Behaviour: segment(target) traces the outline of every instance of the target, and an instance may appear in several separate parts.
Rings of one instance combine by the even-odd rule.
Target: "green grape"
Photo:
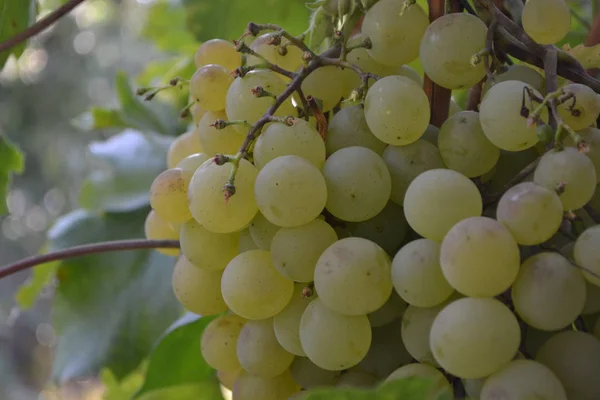
[[[285,350],[278,342],[274,332],[272,318],[267,319],[248,321],[240,331],[237,343],[237,356],[242,367],[251,374],[265,378],[272,378],[286,371],[293,361],[294,355]]]
[[[373,59],[385,65],[398,66],[409,63],[419,57],[419,44],[429,24],[428,16],[420,5],[393,0],[380,0],[368,10],[362,24],[362,33],[371,39],[372,46],[369,52]]]
[[[600,251],[599,247],[600,239],[600,224],[585,230],[578,238],[575,243],[574,252],[574,257],[577,264],[585,269],[582,270],[585,279],[596,286],[600,286]]]
[[[261,87],[266,91],[277,96],[286,90],[287,85],[276,73],[269,70],[256,70],[248,72],[244,77],[237,77],[231,85],[227,93],[226,104],[226,113],[230,121],[238,120],[245,121],[250,124],[254,124],[258,119],[262,117],[275,100],[271,97],[256,97],[251,91],[257,87]],[[287,98],[275,112],[275,116],[283,117],[288,116],[294,116],[297,114],[291,100]],[[241,130],[246,131],[246,127],[242,125]]]
[[[280,156],[293,155],[301,157],[307,160],[320,169],[323,165],[325,161],[325,145],[320,135],[307,121],[300,119],[293,119],[293,123],[290,127],[283,123],[276,122],[270,124],[261,134],[256,141],[253,152],[254,163],[257,168],[261,169],[270,161]]]
[[[315,219],[307,224],[292,228],[281,228],[275,235],[271,244],[271,253],[274,264],[278,271],[285,276],[290,279],[297,282],[311,282],[314,278],[314,272],[317,261],[323,252],[338,239],[336,232],[328,223],[319,219]]]
[[[484,60],[476,65],[472,65],[471,58],[485,48],[485,43],[487,32],[487,28],[480,18],[466,13],[451,13],[442,16],[429,25],[420,43],[419,55],[425,73],[433,82],[447,89],[460,89],[469,87],[480,81],[485,75]]]
[[[382,248],[373,242],[362,238],[350,237],[339,240],[326,249],[320,257],[315,268],[314,279],[315,288],[322,302],[333,311],[346,315],[363,315],[374,311],[383,306],[388,299],[392,291],[392,283],[390,275],[391,263],[389,257]]]
[[[482,176],[481,178],[482,182],[486,183],[489,190],[492,193],[503,191],[505,187],[516,175],[528,165],[539,157],[539,154],[536,149],[532,147],[526,150],[514,152],[502,150],[498,161],[495,167],[489,173]]]
[[[408,231],[408,225],[406,221],[402,207],[390,201],[381,212],[371,219],[361,222],[347,224],[347,228],[353,236],[368,239],[374,242],[384,249],[390,255],[394,255],[404,240]]]
[[[522,265],[517,278],[512,287],[512,298],[515,309],[519,316],[529,325],[541,330],[554,331],[565,327],[572,323],[582,311],[586,301],[586,288],[585,281],[580,271],[573,267],[568,260],[558,253],[552,252],[541,252],[527,259]]]
[[[300,325],[300,338],[302,347],[311,361],[319,367],[327,370],[336,371],[347,369],[358,364],[364,358],[368,351],[372,337],[370,325],[368,319],[365,315],[351,316],[343,315],[335,312],[326,307],[320,298],[315,298],[307,307],[302,317]]]
[[[421,138],[421,139],[426,141],[432,144],[437,147],[438,138],[440,129],[434,125],[429,124],[425,132]],[[451,116],[450,114],[449,117]]]
[[[434,169],[446,168],[438,149],[435,145],[423,139],[420,139],[410,144],[399,146],[388,146],[383,153],[383,159],[387,166],[391,176],[392,182],[391,200],[399,205],[403,204],[406,191],[411,182],[423,172]]]
[[[371,86],[366,95],[364,107],[365,115],[368,126],[376,137],[387,144],[398,145],[405,145],[414,142],[422,136],[428,126],[430,118],[430,111],[428,98],[422,88],[409,78],[397,75],[393,75],[380,79]]]
[[[239,335],[247,320],[235,314],[226,314],[218,317],[209,323],[204,330],[201,337],[201,349],[202,355],[207,364],[215,369],[225,371],[238,371],[241,367],[237,355],[237,344]]]
[[[481,378],[477,379],[463,379],[462,381],[465,391],[469,398],[476,399],[480,400],[481,391],[485,382],[486,378]]]
[[[228,90],[233,81],[233,77],[229,73],[223,66],[215,64],[209,64],[199,68],[191,77],[189,84],[190,95],[198,102],[199,106],[208,111],[215,111],[224,110],[226,105],[226,98]]]
[[[218,120],[227,120],[227,116],[224,111],[208,111],[198,123],[197,131],[199,135],[203,152],[210,156],[218,154],[236,154],[244,141],[245,135],[235,128],[235,125],[229,125],[222,129],[218,129],[212,125]]]
[[[302,52],[298,47],[289,44],[289,41],[285,38],[281,38],[281,45],[271,45],[269,43],[277,33],[270,32],[257,37],[249,46],[255,52],[271,63],[289,71],[295,71],[301,67],[303,63]],[[265,62],[261,58],[251,55],[247,55],[247,65],[259,65]]]
[[[230,71],[234,70],[241,65],[241,53],[237,52],[236,48],[233,43],[222,39],[211,39],[204,42],[198,49],[194,55],[195,66],[199,68],[208,64],[217,64],[223,66],[226,70]]]
[[[475,177],[480,176],[491,170],[497,162],[500,156],[500,149],[493,145],[484,134],[480,122],[479,113],[472,111],[461,111],[446,120],[439,131],[438,144],[439,152],[445,164],[449,168],[457,171],[468,177]]]
[[[576,149],[571,147],[567,147],[562,150],[552,149],[542,156],[538,165],[534,173],[534,182],[551,190],[556,190],[560,185],[564,185],[564,190],[560,195],[560,199],[564,210],[576,210],[582,207],[591,200],[595,190],[597,181],[596,172],[593,164],[590,159]]]
[[[326,112],[334,108],[346,94],[348,87],[346,81],[342,77],[345,75],[343,70],[336,66],[324,66],[315,70],[303,80],[301,88],[305,96],[311,96],[322,102],[321,111]]]
[[[475,184],[463,175],[457,172],[446,169],[433,169],[424,172],[417,176],[410,184],[406,192],[404,200],[404,207],[405,215],[410,226],[420,235],[440,243],[448,231],[458,222],[469,217],[481,215],[483,206],[481,196]]]
[[[145,219],[144,228],[146,239],[153,240],[157,239],[172,240],[179,240],[179,234],[168,222],[163,219],[153,210],[151,210]],[[180,249],[174,248],[156,248],[157,251],[168,256],[178,256],[180,253]]]
[[[248,160],[240,159],[235,181],[235,195],[226,199],[222,188],[227,183],[233,167],[230,163],[219,165],[211,161],[204,163],[194,174],[190,182],[188,191],[189,203],[189,208],[193,217],[206,229],[218,233],[229,233],[241,230],[248,225],[254,217],[258,210],[254,192],[254,186],[258,171]]]
[[[270,250],[272,240],[275,235],[280,228],[280,227],[275,225],[270,222],[259,211],[251,222],[248,228],[250,234],[253,241],[259,249],[264,250]]]
[[[588,151],[584,154],[593,162],[596,172],[596,177],[598,182],[600,182],[600,130],[596,128],[590,127],[577,132],[588,145]],[[573,140],[570,136],[567,136],[563,142],[565,146],[573,147],[577,147],[576,143]]]
[[[229,390],[233,389],[233,384],[240,374],[242,370],[240,366],[238,369],[232,371],[218,370],[216,375],[219,382],[222,386]]]
[[[364,111],[361,106],[349,106],[342,109],[334,115],[329,123],[327,135],[325,143],[328,156],[343,148],[357,146],[366,147],[380,155],[382,154],[386,146],[386,144],[377,138],[370,130],[367,124]]]
[[[556,192],[532,182],[523,182],[512,187],[502,196],[497,206],[496,217],[511,233],[519,245],[533,245],[540,244],[550,239],[558,230],[563,218],[563,208],[559,197]]]
[[[600,286],[593,284],[586,280],[586,301],[581,315],[585,315],[594,314],[600,311]]]
[[[554,44],[560,41],[566,36],[570,29],[571,25],[571,15],[569,7],[564,0],[528,0],[523,9],[521,17],[523,28],[530,37],[537,42],[544,45]]]
[[[356,367],[379,378],[385,378],[391,373],[399,367],[410,362],[412,358],[402,341],[398,339],[401,337],[402,321],[398,319],[384,326],[372,329],[372,338],[370,347],[366,355]]]
[[[378,309],[368,314],[368,316],[371,327],[376,328],[386,325],[402,317],[408,305],[394,290],[384,305]]]
[[[402,320],[401,338],[404,345],[413,358],[420,362],[435,366],[439,366],[433,355],[429,341],[429,338],[432,324],[439,312],[445,307],[446,303],[434,307],[424,308],[409,305],[404,314]]]
[[[412,80],[420,86],[422,86],[424,81],[423,82],[423,77],[413,68],[409,66],[405,65],[401,65],[403,66],[398,67],[394,75],[397,75],[404,76]]]
[[[249,373],[242,371],[234,383],[232,390],[232,398],[236,400],[278,400],[287,399],[300,390],[294,381],[288,369],[282,374],[273,378],[265,378],[253,375]]]
[[[184,158],[176,167],[182,170],[182,175],[185,182],[187,182],[188,187],[192,177],[195,172],[203,163],[207,161],[210,157],[204,153],[195,153]]]
[[[531,360],[515,360],[499,371],[496,372],[486,379],[481,391],[480,400],[493,400],[497,399],[497,394],[502,393],[505,398],[519,399],[540,398],[562,400],[568,400],[562,384],[553,372],[541,363]]]
[[[420,307],[432,307],[446,301],[454,291],[444,276],[440,264],[440,244],[428,239],[418,239],[404,245],[395,256],[392,263],[392,279],[395,291],[409,304]]]
[[[574,331],[565,331],[556,334],[548,340],[544,344],[537,353],[536,360],[550,369],[561,382],[567,394],[567,399],[588,400],[595,400],[600,398],[600,362],[600,340],[589,333]]]
[[[430,379],[432,382],[426,397],[423,399],[430,400],[440,399],[443,393],[447,396],[453,393],[452,387],[444,375],[438,370],[430,365],[417,363],[412,363],[403,366],[394,371],[387,377],[386,382],[398,380],[413,377]]]
[[[188,185],[183,175],[183,171],[177,167],[172,169],[168,169],[159,174],[154,180],[150,188],[150,204],[157,214],[163,219],[171,223],[182,223],[190,219],[192,216],[188,208]]]
[[[320,387],[334,386],[340,375],[340,371],[331,371],[320,368],[306,357],[295,357],[295,358],[290,367],[290,371],[295,382],[301,387],[305,389]]]
[[[447,372],[461,378],[481,378],[496,372],[511,360],[517,352],[520,341],[520,329],[517,319],[507,307],[496,299],[488,298],[462,298],[447,305],[436,317],[431,328],[430,339],[430,344],[434,357]]]
[[[358,387],[367,388],[375,386],[379,381],[378,377],[370,373],[359,370],[351,370],[342,374],[339,378],[337,382],[336,386],[341,387]]]
[[[199,315],[214,315],[227,311],[227,306],[220,291],[220,283],[223,272],[219,271],[209,270],[197,267],[182,256],[178,260],[175,266],[172,277],[172,284],[175,295],[178,300],[187,310]]]
[[[246,319],[255,320],[270,318],[281,312],[291,300],[294,287],[293,282],[284,277],[274,268],[269,251],[260,250],[252,250],[240,254],[233,259],[224,270],[222,279],[220,283],[221,290],[224,300],[232,311]]]
[[[600,101],[594,90],[582,84],[573,83],[560,88],[563,92],[574,96],[574,98],[568,100],[558,106],[558,113],[566,124],[574,130],[579,130],[590,127],[590,125],[595,125],[597,119],[600,113]]]
[[[198,125],[198,124],[200,120],[204,115],[207,111],[203,109],[200,106],[197,102],[193,102],[195,103],[191,106],[189,110],[192,117],[192,120],[194,125]]]
[[[397,66],[393,66],[382,64],[374,59],[366,48],[360,47],[349,52],[346,60],[351,63],[359,67],[364,72],[371,73],[379,77],[383,77],[396,74],[399,68]],[[360,79],[357,75],[357,86],[360,86]]]
[[[303,225],[315,219],[322,211],[325,206],[327,198],[327,190],[325,179],[317,167],[301,157],[292,155],[278,157],[266,164],[260,171],[256,180],[254,191],[259,210],[271,223],[281,227],[295,227]]]
[[[189,131],[177,137],[172,141],[167,153],[167,167],[170,169],[174,168],[185,158],[196,153],[204,153],[200,143],[199,136],[196,129],[195,130]]]
[[[180,240],[181,250],[184,256],[192,263],[198,267],[214,270],[223,270],[232,259],[238,254],[239,244],[239,233],[237,232],[223,234],[221,233],[215,233],[207,230],[196,221],[192,219],[183,224],[180,231]]]
[[[482,98],[492,86],[498,83],[510,80],[514,80],[523,82],[531,86],[540,93],[544,94],[546,92],[545,87],[545,79],[541,74],[532,68],[522,64],[517,64],[509,66],[503,71],[495,75],[490,79],[487,80],[483,86],[482,91]]]
[[[254,241],[249,231],[249,227],[241,231],[240,231],[239,245],[238,248],[238,253],[242,254],[241,253],[252,250],[259,250],[259,248]]]
[[[520,257],[518,244],[507,229],[497,221],[486,217],[471,217],[463,220],[452,227],[442,241],[440,252],[440,263],[444,275],[453,288],[465,295],[475,297],[490,297],[498,295],[507,290],[516,279],[520,265]]]
[[[300,321],[305,310],[311,300],[303,296],[303,292],[306,287],[305,283],[295,283],[294,290],[291,300],[283,310],[273,318],[274,331],[278,341],[283,348],[294,355],[305,357],[307,355],[302,348],[299,335]]]
[[[389,172],[384,162],[379,155],[369,149],[357,146],[340,149],[327,159],[322,171],[327,185],[327,196],[326,207],[328,211],[336,217],[345,221],[354,222],[364,221],[374,217],[383,210],[390,197],[391,189],[391,180]]]

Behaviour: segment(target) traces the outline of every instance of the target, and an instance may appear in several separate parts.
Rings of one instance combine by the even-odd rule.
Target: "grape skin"
[[[387,301],[383,306],[367,315],[372,328],[375,328],[384,326],[402,317],[408,305],[394,290]]]
[[[199,68],[208,64],[217,64],[223,66],[226,70],[230,71],[235,69],[241,65],[241,53],[238,52],[233,44],[223,39],[211,39],[204,42],[198,49],[194,55],[194,61],[197,68]]]
[[[172,225],[163,219],[152,209],[147,216],[144,225],[145,238],[151,240],[157,239],[172,240],[179,240],[179,233],[173,229]],[[178,256],[180,253],[180,249],[174,248],[157,248],[156,250],[161,253],[170,256]]]
[[[600,181],[600,129],[590,127],[577,132],[582,138],[588,146],[588,151],[584,154],[593,162],[596,172],[596,178],[599,183]],[[566,146],[573,147],[577,147],[576,143],[573,140],[570,136],[567,136],[563,143]]]
[[[600,243],[600,224],[585,230],[578,238],[575,243],[574,252],[574,257],[577,264],[585,268],[582,272],[585,279],[596,286],[600,286],[600,258],[600,252],[598,244]]]
[[[326,145],[327,154],[330,155],[343,148],[357,146],[366,147],[380,155],[382,154],[387,144],[380,140],[372,133],[367,124],[364,111],[361,106],[350,106],[343,108],[337,113],[333,117],[329,123],[325,145]]]
[[[182,223],[191,218],[191,214],[188,208],[188,203],[187,199],[188,191],[188,185],[183,176],[183,170],[176,168],[168,169],[159,174],[154,180],[150,188],[150,204],[160,217],[170,223]]]
[[[209,156],[203,153],[195,153],[184,158],[176,167],[182,170],[182,176],[185,182],[187,182],[188,187],[192,177],[196,170],[210,158]]]
[[[229,87],[233,81],[233,77],[229,73],[223,66],[215,64],[209,64],[199,68],[192,76],[189,83],[190,95],[198,102],[199,106],[208,111],[217,111],[225,109],[226,103],[226,97]]]
[[[344,72],[342,69],[336,66],[325,66],[315,70],[309,75],[304,80],[301,85],[302,90],[305,96],[311,96],[323,102],[320,107],[321,111],[326,112],[330,110],[346,95],[347,87],[343,78]]]
[[[193,154],[203,152],[198,133],[196,129],[184,133],[177,137],[172,141],[167,153],[167,167],[170,169],[174,168],[185,158]]]
[[[452,387],[444,375],[438,370],[430,365],[417,363],[412,363],[400,367],[388,376],[385,382],[403,379],[411,377],[429,378],[433,381],[430,387],[428,394],[427,399],[435,399],[442,398],[443,394],[448,395],[453,393]]]
[[[311,300],[303,296],[303,292],[306,286],[304,283],[295,283],[294,290],[291,300],[281,312],[274,316],[273,321],[274,332],[278,341],[284,349],[293,354],[299,356],[306,357],[306,354],[302,347],[299,336],[300,322],[304,312]]]
[[[401,338],[407,350],[415,360],[421,363],[429,364],[434,366],[439,367],[438,363],[435,359],[431,350],[429,339],[432,324],[439,312],[445,307],[448,302],[434,307],[425,308],[417,307],[410,305],[404,313],[402,320]]]
[[[521,17],[523,28],[528,35],[539,44],[547,45],[556,43],[563,39],[570,30],[571,22],[571,15],[568,5],[562,0],[529,0],[524,6]]]
[[[209,156],[213,156],[217,154],[236,154],[245,139],[245,135],[238,131],[233,124],[222,129],[218,129],[212,126],[217,120],[227,120],[227,116],[224,111],[208,111],[201,119],[198,124],[197,130],[200,142],[204,152]]]
[[[564,86],[561,90],[566,94],[571,94],[575,96],[574,99],[568,100],[557,107],[559,114],[568,126],[575,130],[580,130],[588,127],[594,125],[600,113],[600,100],[594,90],[582,84],[575,83]]]
[[[370,388],[376,385],[379,381],[378,377],[370,373],[362,371],[357,369],[355,370],[352,369],[342,374],[339,378],[336,385],[338,387]]]
[[[306,357],[296,357],[290,367],[290,371],[295,382],[301,387],[305,389],[309,389],[319,387],[333,386],[341,374],[339,371],[331,371],[320,368]]]
[[[271,248],[271,243],[274,237],[281,227],[273,224],[265,218],[263,214],[259,212],[251,222],[248,228],[250,234],[253,241],[259,249],[269,251]]]
[[[268,41],[274,36],[273,33],[266,33],[256,38],[250,45],[250,48],[270,62],[288,71],[295,71],[302,66],[302,50],[293,45],[289,45],[289,41],[285,38],[281,38],[281,44],[278,46],[268,44]],[[261,59],[252,55],[247,55],[247,65],[259,65],[265,62]],[[286,54],[281,54],[279,50],[285,46]]]
[[[184,256],[191,262],[198,267],[214,270],[223,270],[232,259],[238,254],[239,240],[239,233],[237,232],[224,234],[216,233],[207,230],[193,219],[183,224],[180,231],[180,240],[181,250]]]
[[[265,378],[253,375],[244,371],[242,371],[234,383],[232,390],[232,395],[234,400],[276,400],[287,399],[299,390],[288,369],[283,373],[273,378]]]
[[[227,314],[216,318],[207,325],[202,334],[201,341],[201,350],[204,360],[214,369],[226,371],[236,371],[242,369],[237,356],[237,343],[239,335],[247,320],[235,314]]]
[[[531,86],[541,94],[545,94],[545,79],[539,72],[525,65],[520,64],[516,64],[510,66],[502,72],[498,73],[486,81],[482,89],[482,99],[489,89],[496,84],[502,82],[509,80],[514,80],[523,82]]]

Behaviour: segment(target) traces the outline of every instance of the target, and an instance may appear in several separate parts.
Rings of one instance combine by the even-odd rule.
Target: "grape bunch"
[[[233,43],[218,38],[203,43],[194,56],[197,70],[189,81],[193,128],[173,141],[167,157],[168,169],[157,176],[149,191],[152,210],[146,220],[146,236],[151,239],[180,239],[181,249],[158,249],[177,258],[172,280],[175,295],[187,310],[202,315],[218,315],[204,330],[199,351],[236,400],[300,399],[304,390],[330,386],[371,386],[411,376],[431,378],[430,400],[442,393],[473,400],[516,399],[592,400],[600,397],[600,227],[596,210],[600,210],[600,130],[596,129],[600,99],[591,88],[571,81],[550,93],[540,72],[528,64],[496,65],[493,72],[485,68],[487,25],[469,13],[450,13],[430,23],[426,12],[412,0],[381,0],[368,2],[325,2],[320,9],[334,20],[353,8],[365,13],[361,31],[346,39],[338,31],[331,40],[333,52],[316,53],[300,39],[273,25],[250,24],[244,36]],[[542,45],[555,43],[567,34],[570,18],[563,0],[528,0],[522,17],[525,34]],[[460,110],[451,102],[449,117],[439,128],[429,124],[432,114],[421,76],[407,65],[418,58],[432,82],[451,91],[468,88],[484,80],[481,100],[473,110]]]

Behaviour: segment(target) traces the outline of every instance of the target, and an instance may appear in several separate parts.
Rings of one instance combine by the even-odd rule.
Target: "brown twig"
[[[481,98],[483,86],[483,81],[481,81],[476,84],[469,90],[467,103],[466,110],[477,111]]]
[[[310,108],[314,115],[317,122],[317,129],[319,133],[323,140],[326,140],[326,135],[328,126],[328,122],[326,116],[325,116],[315,100],[312,96],[308,96],[307,100]]]

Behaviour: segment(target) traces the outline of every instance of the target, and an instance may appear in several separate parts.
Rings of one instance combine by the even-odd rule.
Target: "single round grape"
[[[401,338],[407,350],[413,358],[420,362],[438,367],[439,365],[433,356],[429,340],[430,333],[433,322],[440,311],[445,307],[447,303],[445,303],[434,307],[424,308],[409,305],[404,314],[402,320]]]
[[[487,26],[478,17],[464,13],[450,13],[438,18],[428,26],[420,43],[419,55],[425,73],[433,82],[447,89],[460,89],[472,86],[481,80],[485,75],[484,60],[476,65],[472,65],[471,58],[485,48],[485,43],[487,32]]]
[[[271,253],[274,264],[278,271],[285,276],[290,279],[297,282],[311,282],[314,278],[314,272],[317,261],[323,252],[338,239],[336,232],[328,223],[319,219],[315,219],[307,224],[292,228],[282,228],[274,235],[271,245]]]
[[[182,223],[190,219],[192,216],[188,208],[188,185],[184,179],[182,170],[177,167],[172,169],[168,169],[159,174],[154,180],[150,188],[150,204],[157,214],[163,219],[171,223]]]
[[[207,364],[215,369],[226,371],[238,371],[241,367],[237,355],[237,342],[241,331],[247,321],[243,318],[234,314],[227,314],[218,317],[209,323],[204,330],[201,337],[201,349],[202,355]]]
[[[196,129],[182,134],[172,141],[167,153],[167,166],[169,169],[174,168],[185,158],[196,153],[200,153],[204,152],[200,143],[199,136]]]
[[[211,161],[204,164],[195,172],[190,182],[188,191],[189,203],[189,208],[193,217],[206,229],[218,233],[231,233],[242,229],[249,224],[254,217],[258,210],[254,192],[254,186],[258,171],[249,161],[241,158],[235,179],[235,194],[227,199],[223,190],[224,186],[228,181],[233,166],[230,162],[220,166]]]
[[[251,222],[248,228],[253,241],[259,249],[264,250],[270,250],[272,240],[275,235],[280,228],[280,227],[273,224],[269,221],[259,211]]]
[[[343,148],[359,146],[368,148],[381,156],[386,146],[386,144],[380,140],[372,133],[367,124],[362,106],[353,106],[345,107],[335,114],[329,123],[325,145],[326,145],[327,154],[330,155]]]
[[[182,174],[184,181],[188,183],[188,188],[192,177],[196,170],[210,158],[207,154],[203,153],[195,153],[184,158],[176,167],[182,170]]]
[[[262,250],[251,250],[238,255],[225,268],[220,285],[223,298],[231,310],[246,319],[255,320],[270,318],[282,311],[292,298],[294,283],[281,275],[273,266],[269,252]]]
[[[398,380],[412,377],[425,378],[432,380],[429,391],[429,396],[425,397],[428,399],[433,399],[442,398],[442,394],[449,395],[453,393],[452,387],[444,375],[438,370],[430,365],[418,363],[413,363],[402,366],[396,370],[387,377],[386,382]]]
[[[428,16],[420,5],[393,0],[380,0],[368,10],[362,24],[362,33],[371,39],[372,45],[368,52],[377,61],[385,65],[398,66],[409,63],[417,58],[419,54],[419,44],[429,24]]]
[[[242,253],[251,250],[260,250],[260,249],[256,244],[253,239],[249,231],[249,228],[240,231],[239,245],[238,248],[238,253]]]
[[[340,387],[370,388],[375,386],[380,380],[378,377],[371,373],[366,372],[358,369],[354,370],[350,370],[345,372],[339,377],[335,386]]]
[[[339,240],[326,249],[320,257],[316,265],[314,276],[315,288],[323,303],[332,310],[345,315],[363,315],[374,311],[382,307],[389,297],[392,291],[392,283],[390,274],[391,264],[389,257],[382,248],[373,242],[362,238],[351,237]]]
[[[330,156],[326,161],[322,171],[327,185],[327,200],[326,207],[328,211],[336,217],[345,221],[354,222],[364,221],[374,217],[384,209],[390,197],[391,189],[391,180],[389,172],[382,158],[371,150],[363,147],[355,146],[341,149]]]
[[[445,168],[446,166],[443,161],[438,148],[433,144],[423,139],[420,139],[410,144],[399,146],[388,146],[383,153],[383,159],[389,170],[392,182],[391,200],[399,205],[403,204],[407,188],[414,179],[423,172],[434,169]]]
[[[212,315],[219,314],[227,310],[227,306],[221,293],[220,286],[222,271],[216,271],[200,268],[194,265],[182,256],[178,260],[175,266],[172,277],[172,284],[175,296],[185,309],[199,315]]]
[[[405,215],[410,226],[420,235],[440,243],[448,231],[458,222],[469,217],[481,215],[483,207],[480,193],[475,184],[463,175],[457,172],[446,169],[433,169],[422,173],[411,182],[406,192],[404,200],[404,207]]]
[[[198,124],[200,120],[204,115],[207,111],[203,109],[200,106],[197,102],[193,102],[195,103],[190,107],[189,111],[192,117],[192,120],[194,125],[198,125]]]
[[[295,393],[299,391],[299,388],[293,379],[288,369],[282,374],[273,378],[264,378],[242,371],[234,383],[232,390],[232,398],[236,400],[278,400],[287,399]]]
[[[588,400],[600,399],[600,382],[598,378],[600,374],[600,340],[588,333],[577,331],[565,331],[556,334],[546,341],[539,350],[535,360],[549,368],[561,382],[567,394],[567,399]]]
[[[457,171],[468,177],[475,177],[480,176],[491,170],[497,162],[500,156],[500,149],[493,145],[485,135],[481,127],[479,113],[472,111],[461,111],[446,120],[440,130],[438,138],[438,144],[439,152],[445,164],[449,168]]]
[[[509,66],[504,70],[498,73],[484,83],[482,90],[482,99],[491,87],[498,83],[510,80],[514,80],[523,82],[531,86],[540,93],[545,94],[545,79],[541,74],[532,68],[522,64],[515,64],[510,66]]]
[[[586,280],[586,302],[582,311],[582,315],[586,315],[595,314],[600,312],[600,286],[593,284]]]
[[[274,331],[278,341],[285,350],[295,355],[306,357],[306,354],[302,348],[299,335],[300,323],[303,314],[311,299],[304,297],[303,292],[306,287],[305,283],[295,283],[294,290],[291,300],[283,310],[273,318]]]
[[[574,257],[577,264],[586,269],[582,270],[585,279],[595,285],[600,286],[600,250],[599,246],[600,240],[600,225],[596,225],[585,230],[578,238],[575,243],[574,252]]]
[[[507,307],[496,299],[488,298],[462,298],[449,304],[438,314],[433,323],[430,335],[430,344],[435,358],[447,372],[461,378],[481,378],[497,371],[510,361],[517,352],[521,337],[520,329],[517,319]]]
[[[259,210],[271,223],[281,227],[295,227],[303,225],[313,220],[322,212],[327,200],[327,190],[325,179],[317,167],[301,157],[292,155],[278,157],[266,164],[260,171],[256,180],[254,191]]]
[[[562,221],[563,209],[560,199],[556,192],[532,182],[523,182],[512,187],[502,196],[498,204],[496,214],[497,220],[505,226],[520,245],[533,245],[540,244],[550,239],[558,230]]]
[[[507,229],[497,221],[486,217],[470,217],[456,224],[443,239],[440,252],[440,263],[444,275],[452,287],[465,295],[475,297],[490,297],[498,295],[507,290],[517,277],[520,265],[520,257],[518,244]]]
[[[534,173],[534,182],[551,190],[557,190],[560,185],[564,185],[564,190],[560,195],[560,199],[564,210],[576,210],[582,207],[589,202],[593,195],[595,190],[597,180],[596,173],[594,166],[590,159],[576,149],[571,147],[567,147],[562,150],[552,149],[542,156],[538,165]]]
[[[356,367],[379,378],[385,378],[391,373],[399,367],[412,361],[411,356],[400,339],[402,327],[402,321],[398,319],[384,326],[372,329],[372,338],[370,347],[366,355]]]
[[[147,216],[144,224],[145,238],[151,240],[159,239],[170,240],[179,240],[179,232],[173,229],[172,225],[163,219],[152,209]],[[156,250],[161,253],[170,256],[178,256],[180,253],[180,249],[176,248],[157,248]]]
[[[295,357],[295,358],[290,367],[290,371],[295,382],[301,387],[305,389],[309,389],[317,387],[321,387],[334,386],[340,375],[340,371],[331,371],[320,368],[306,357]]]
[[[237,154],[246,136],[236,129],[234,125],[229,125],[222,129],[218,129],[213,125],[218,120],[228,120],[224,111],[208,111],[199,122],[197,129],[200,138],[200,142],[204,152],[209,156],[213,156],[217,154]]]
[[[301,88],[305,96],[310,96],[322,102],[320,107],[321,111],[326,112],[332,109],[336,106],[345,95],[347,90],[347,86],[342,78],[343,70],[335,66],[325,66],[317,69],[307,76],[301,84]]]
[[[571,12],[564,0],[528,0],[522,11],[521,20],[525,33],[538,43],[545,45],[554,44],[560,41],[566,36],[570,29],[571,25]]]
[[[302,157],[320,169],[323,165],[325,161],[325,145],[323,140],[317,131],[307,121],[300,119],[293,119],[293,123],[290,127],[283,123],[278,122],[272,123],[263,131],[256,141],[253,152],[255,166],[261,170],[269,161],[281,156],[292,155]]]
[[[394,290],[384,305],[378,309],[368,314],[368,316],[371,327],[376,328],[386,325],[402,317],[408,305]]]
[[[231,390],[235,381],[241,373],[242,370],[240,366],[238,369],[229,371],[223,370],[218,370],[216,375],[219,382],[222,386],[229,390]]]
[[[365,100],[364,108],[366,120],[369,128],[377,138],[386,143],[394,145],[405,145],[414,142],[422,136],[428,126],[430,118],[430,111],[428,98],[422,88],[410,79],[403,76],[394,75],[380,79],[369,88]]]
[[[432,307],[445,301],[454,291],[444,276],[440,264],[440,244],[428,239],[418,239],[404,245],[395,256],[392,263],[392,279],[395,290],[408,304],[420,307]]]
[[[223,66],[226,70],[230,71],[234,70],[241,65],[241,53],[238,53],[233,43],[222,39],[211,39],[204,42],[198,49],[194,55],[195,66],[199,68],[208,64],[217,64]]]
[[[347,61],[359,67],[364,72],[371,73],[379,77],[383,77],[396,74],[399,68],[396,66],[385,65],[375,60],[371,55],[368,49],[362,47],[354,49],[347,54]],[[360,86],[360,78],[356,74],[357,83],[356,87]]]
[[[596,177],[598,182],[600,182],[600,130],[596,128],[590,127],[577,132],[584,140],[588,146],[588,150],[584,154],[593,162],[596,172]],[[570,136],[567,136],[563,142],[565,146],[573,147],[577,147],[576,143],[572,139]]]
[[[574,96],[574,98],[568,100],[558,106],[558,113],[566,124],[574,130],[579,130],[590,127],[590,125],[595,125],[597,119],[600,113],[600,100],[594,90],[582,84],[573,83],[560,88],[563,92]]]
[[[365,315],[352,316],[342,315],[331,310],[324,305],[320,298],[315,298],[307,307],[302,317],[300,325],[300,338],[302,347],[311,361],[321,368],[334,371],[344,370],[356,365],[364,358],[368,351],[372,337],[370,325],[368,319]]]
[[[181,250],[184,256],[197,267],[215,270],[223,270],[232,259],[238,254],[239,242],[239,233],[237,232],[223,234],[221,233],[215,233],[207,230],[196,221],[192,219],[183,224],[180,231],[180,240]]]
[[[199,68],[192,76],[189,85],[190,95],[198,102],[199,106],[208,111],[217,111],[225,109],[227,92],[234,79],[223,66],[215,64],[209,64]]]
[[[302,50],[295,46],[289,44],[289,41],[285,38],[281,38],[281,45],[272,45],[268,43],[278,33],[269,32],[257,37],[250,45],[250,48],[270,62],[288,71],[295,71],[302,66],[303,62],[302,55]],[[265,62],[260,58],[252,55],[248,55],[247,60],[247,65],[259,65]]]
[[[406,77],[412,80],[420,86],[422,86],[424,82],[422,75],[413,68],[409,66],[405,65],[401,65],[403,66],[398,67],[394,75],[398,75]]]

